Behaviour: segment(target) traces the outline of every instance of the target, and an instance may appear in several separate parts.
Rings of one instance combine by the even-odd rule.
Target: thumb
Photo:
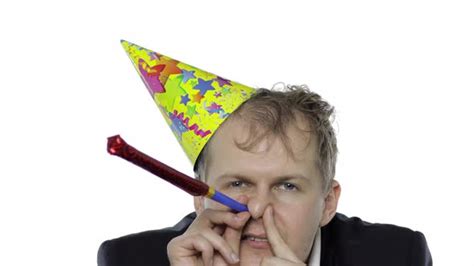
[[[240,227],[236,228],[233,228],[229,226],[227,226],[224,232],[223,236],[224,238],[229,244],[235,253],[235,254],[239,254],[240,250],[240,248],[241,236],[245,225],[249,219],[250,217],[250,213],[248,212],[241,212],[236,215],[237,216],[236,218]],[[247,196],[242,195],[236,198],[236,200],[240,202],[240,203],[247,204],[248,200]]]

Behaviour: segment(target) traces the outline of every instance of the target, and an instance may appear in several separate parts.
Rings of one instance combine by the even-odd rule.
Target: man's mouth
[[[247,240],[261,242],[268,242],[268,240],[269,239],[265,238],[250,236],[245,236],[241,239],[243,240]]]
[[[243,243],[247,244],[251,247],[257,249],[266,249],[270,248],[269,240],[267,239],[266,235],[260,235],[248,234],[244,234],[242,238]]]

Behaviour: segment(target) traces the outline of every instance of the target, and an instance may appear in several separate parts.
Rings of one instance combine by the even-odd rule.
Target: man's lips
[[[257,249],[266,249],[270,248],[270,244],[267,238],[266,234],[263,234],[246,233],[242,235],[242,242],[249,245],[251,247]]]
[[[271,249],[270,243],[267,237],[266,232],[263,225],[263,219],[258,220],[250,220],[244,228],[241,239],[242,243],[243,244],[252,248],[257,249]]]
[[[248,239],[260,241],[268,241],[266,234],[259,234],[250,233],[246,233],[242,234],[242,240]]]

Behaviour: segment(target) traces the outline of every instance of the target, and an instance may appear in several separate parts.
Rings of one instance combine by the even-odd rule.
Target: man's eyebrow
[[[308,182],[310,181],[310,178],[306,177],[305,175],[299,174],[291,174],[289,175],[285,175],[277,177],[276,179],[281,182],[282,181],[287,181],[295,179],[301,179]]]
[[[217,177],[216,181],[227,179],[237,179],[245,181],[251,181],[251,178],[241,174],[238,174],[226,173]]]
[[[255,178],[253,178],[240,174],[225,173],[217,177],[217,180],[222,180],[229,179],[233,178],[248,182],[251,182],[255,180]],[[285,175],[274,177],[277,182],[287,181],[295,179],[301,179],[309,182],[310,180],[311,179],[301,174],[287,174]]]

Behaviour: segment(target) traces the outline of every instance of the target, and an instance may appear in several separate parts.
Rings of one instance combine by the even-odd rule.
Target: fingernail
[[[269,214],[272,215],[273,215],[273,210],[272,206],[269,206]]]
[[[234,263],[240,262],[239,261],[239,257],[234,253],[232,253],[231,256],[232,259]]]

